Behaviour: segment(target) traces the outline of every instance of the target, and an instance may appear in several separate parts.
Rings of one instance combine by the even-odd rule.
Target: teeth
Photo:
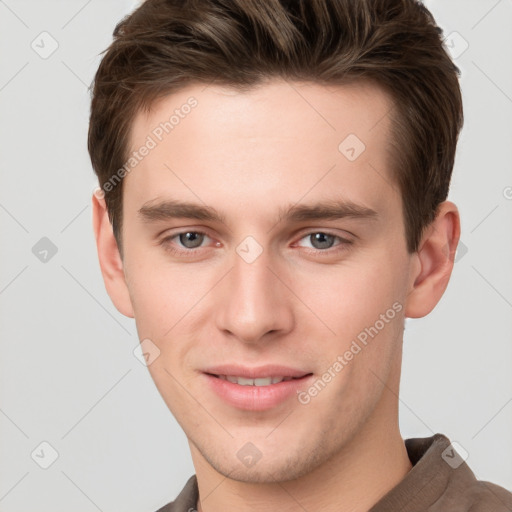
[[[266,386],[279,383],[282,381],[287,381],[292,380],[292,377],[269,377],[252,379],[240,377],[233,376],[219,375],[218,377],[229,382],[241,385],[252,386]]]
[[[254,385],[257,386],[267,386],[272,384],[272,378],[270,377],[266,377],[268,378],[260,378],[254,379]]]

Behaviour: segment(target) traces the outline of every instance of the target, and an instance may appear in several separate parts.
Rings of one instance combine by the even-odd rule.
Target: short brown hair
[[[424,5],[416,0],[146,0],[136,10],[118,23],[113,32],[114,40],[105,52],[92,84],[92,99],[88,141],[88,150],[102,189],[118,246],[121,251],[122,203],[122,186],[106,187],[107,183],[126,162],[133,119],[140,109],[149,109],[155,100],[194,83],[218,83],[244,91],[268,78],[280,78],[328,85],[367,80],[377,84],[392,97],[390,172],[402,195],[406,239],[409,253],[418,250],[423,231],[435,218],[438,205],[447,198],[458,137],[463,124],[462,101],[458,78],[460,72],[448,55],[443,44],[442,31]]]

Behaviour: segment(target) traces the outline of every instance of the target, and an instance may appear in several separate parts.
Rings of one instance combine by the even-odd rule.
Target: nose
[[[283,283],[288,281],[284,275],[280,276],[267,253],[264,251],[255,261],[248,262],[237,254],[234,255],[234,267],[222,281],[221,287],[217,292],[216,319],[217,327],[227,335],[231,336],[247,344],[258,344],[292,331],[294,325],[293,300],[292,294]]]

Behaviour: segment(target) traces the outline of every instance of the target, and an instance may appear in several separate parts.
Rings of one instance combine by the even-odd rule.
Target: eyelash
[[[311,231],[303,235],[299,240],[300,241],[314,234],[321,233],[325,235],[332,236],[340,242],[336,245],[325,250],[320,249],[304,248],[309,253],[313,253],[319,255],[333,255],[348,250],[348,246],[352,245],[353,241],[342,237],[328,231],[322,231],[318,230],[316,231]],[[170,243],[171,241],[181,235],[188,233],[193,233],[206,236],[206,237],[211,238],[207,233],[200,231],[188,230],[186,231],[179,232],[164,238],[160,243],[165,249],[167,251],[174,255],[185,256],[195,255],[198,250],[204,249],[204,247],[199,247],[191,249],[178,249]]]

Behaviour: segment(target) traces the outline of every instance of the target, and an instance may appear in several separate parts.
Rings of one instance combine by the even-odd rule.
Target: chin
[[[293,453],[288,455],[281,450],[276,455],[277,458],[271,460],[262,453],[261,458],[251,465],[246,466],[238,458],[225,460],[225,454],[219,454],[219,457],[208,455],[203,452],[203,456],[214,470],[225,477],[237,481],[247,483],[272,484],[295,480],[311,472],[323,462],[322,455],[317,451],[310,455],[299,449],[294,449],[290,448]],[[242,460],[244,456],[239,456]]]

